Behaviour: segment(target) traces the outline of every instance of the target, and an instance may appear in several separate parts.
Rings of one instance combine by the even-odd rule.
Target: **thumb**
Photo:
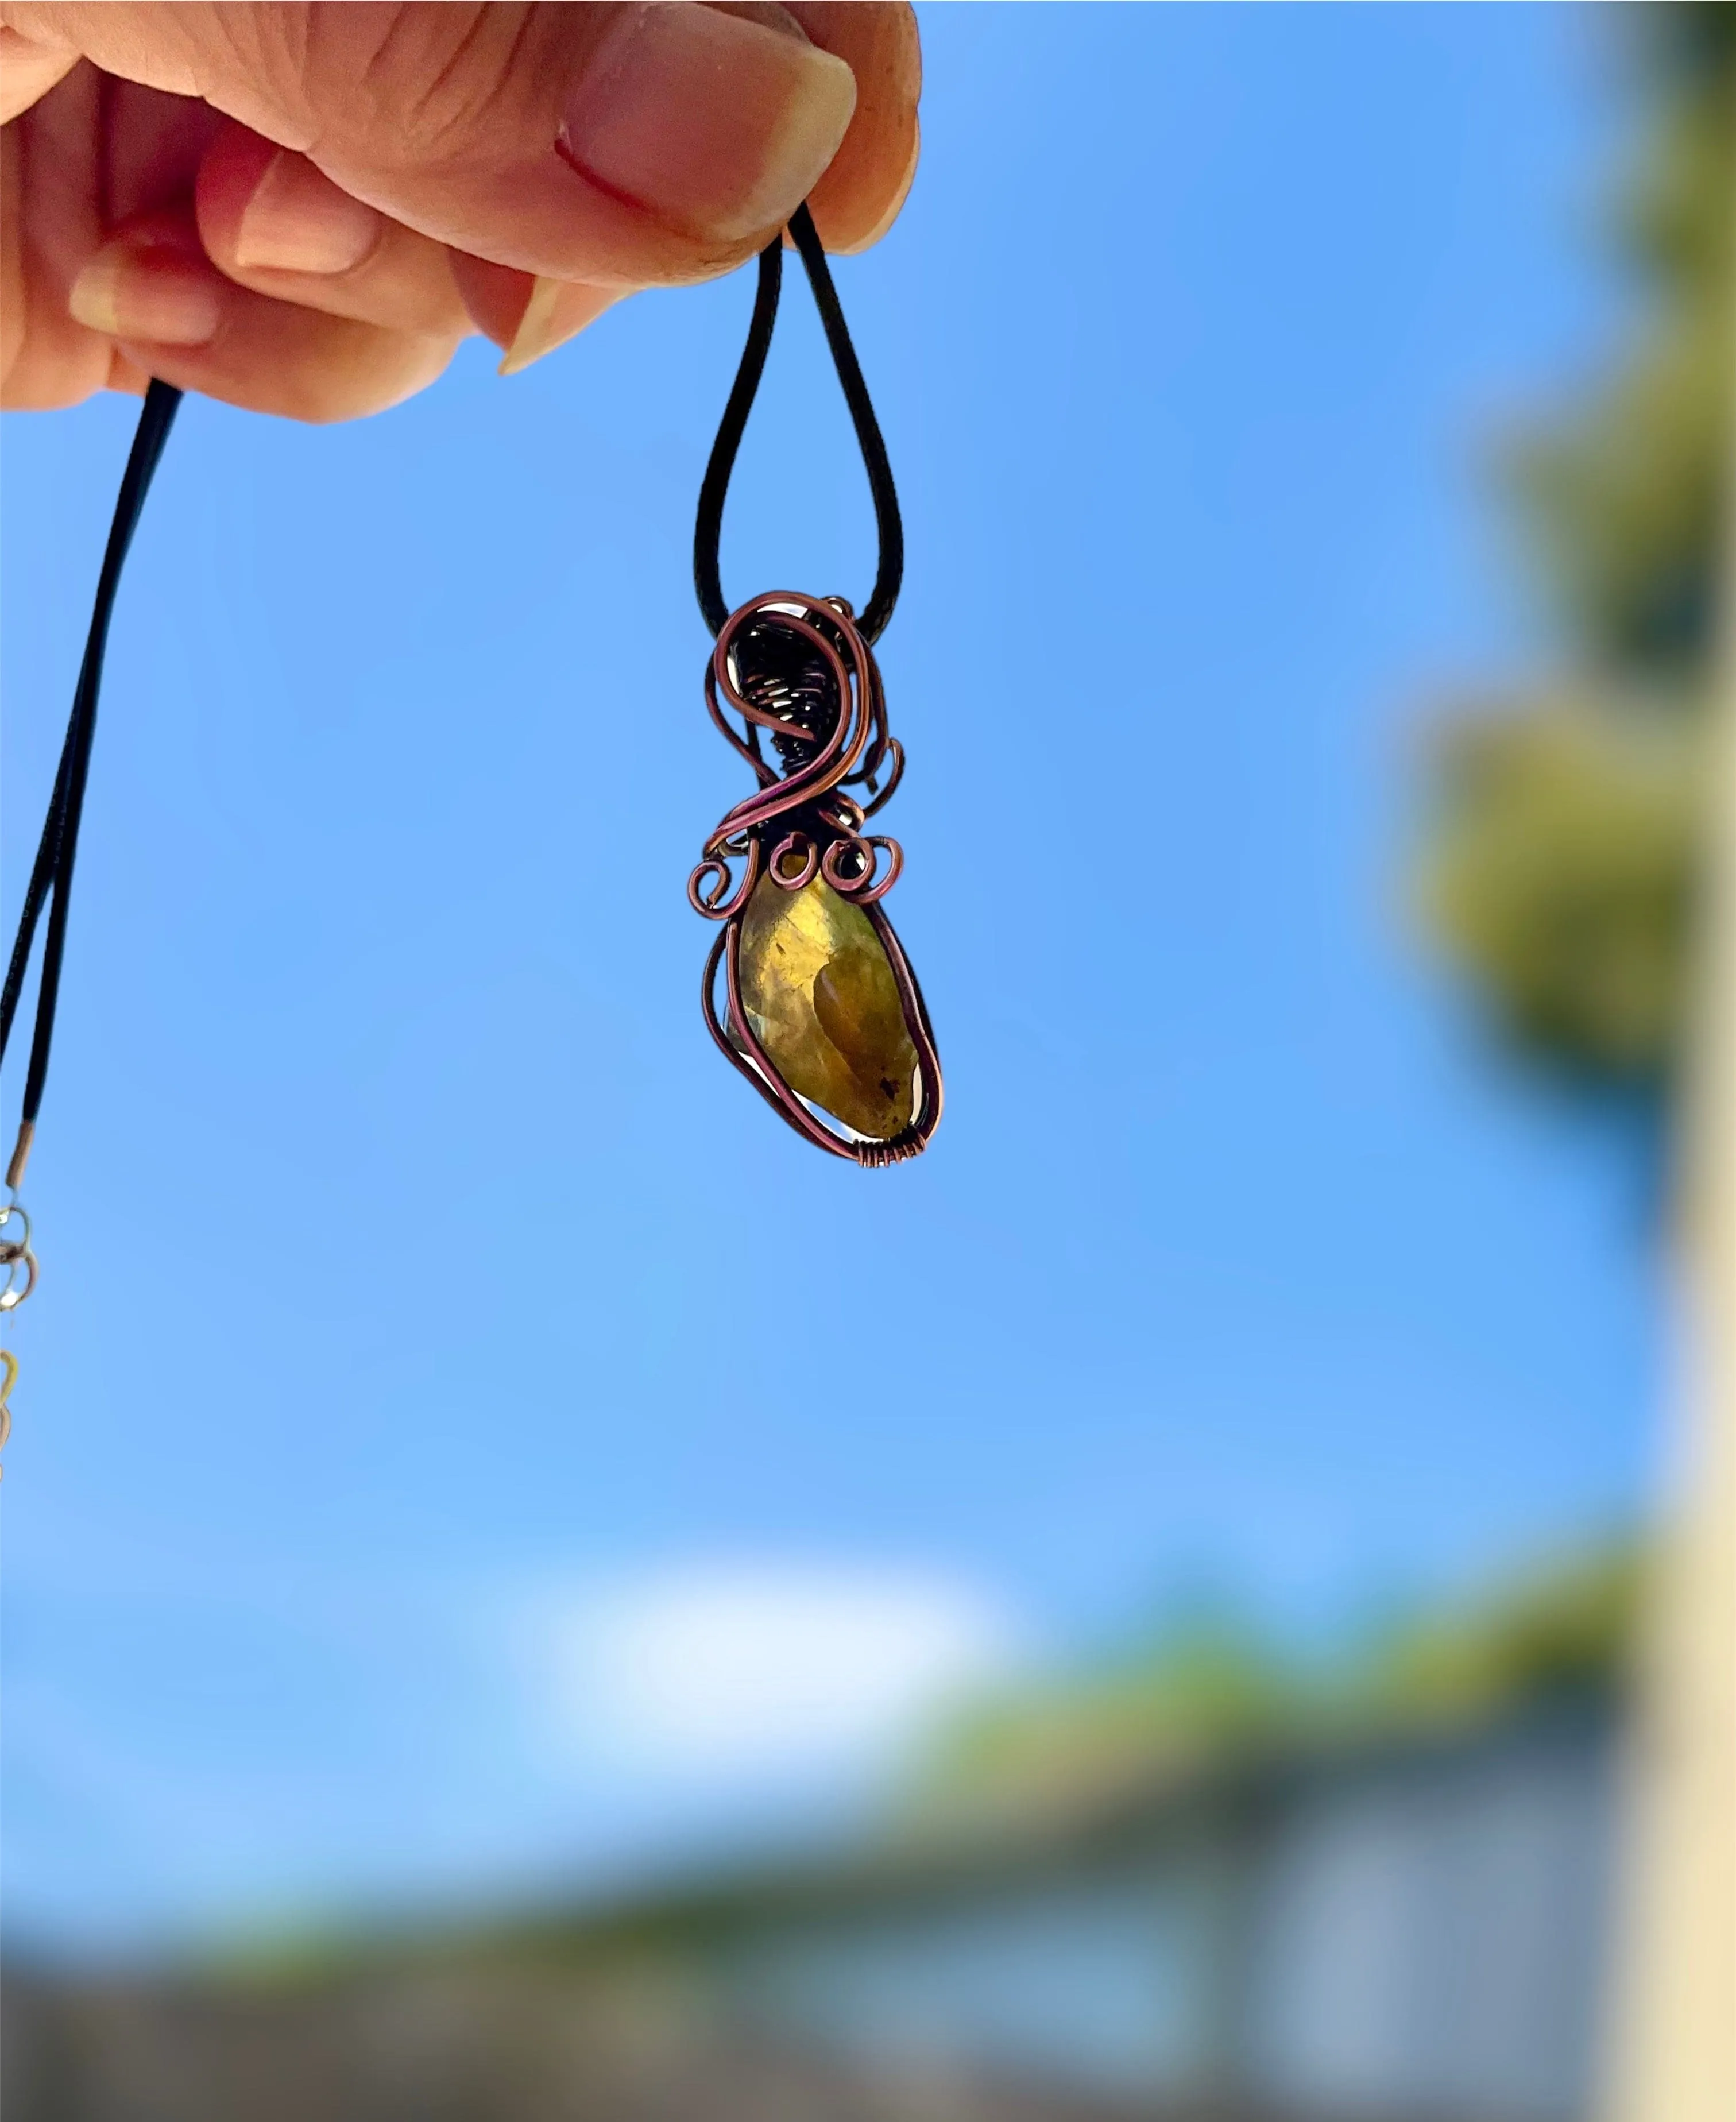
[[[785,222],[830,162],[848,129],[856,91],[849,65],[810,43],[789,12],[772,4],[514,4],[418,0],[413,4],[160,4],[6,5],[0,21],[30,44],[89,58],[105,72],[205,100],[278,144],[298,150],[351,195],[455,250],[534,273],[622,287],[692,279],[736,264]]]

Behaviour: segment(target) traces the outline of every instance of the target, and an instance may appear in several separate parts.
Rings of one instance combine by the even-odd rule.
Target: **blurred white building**
[[[847,2059],[861,2069],[1102,2096],[1120,2110],[1408,2122],[1577,2122],[1590,2110],[1600,2034],[1614,1799],[1614,1724],[1608,1704],[1584,1700],[1538,1706],[1485,1729],[1264,1759],[975,1849],[916,1851],[742,1889],[670,1909],[723,2017],[779,2046]]]
[[[58,1980],[14,1970],[7,1994],[6,2122],[1589,2122],[1600,2057],[1619,1719],[1608,1688],[1584,1685],[1524,1696],[1478,1718],[1245,1747],[1083,1800],[1016,1813],[968,1808],[855,1853],[629,1900],[609,1910],[521,1919],[465,1936],[362,1942],[253,1970]]]

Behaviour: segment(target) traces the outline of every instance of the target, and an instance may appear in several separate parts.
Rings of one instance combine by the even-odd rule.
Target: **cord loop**
[[[856,629],[870,645],[877,641],[892,615],[901,584],[903,563],[903,528],[896,490],[884,443],[812,216],[804,203],[791,218],[788,229],[803,261],[861,448],[875,507],[879,545],[876,579]],[[776,323],[782,280],[783,240],[781,234],[759,254],[756,300],[742,357],[721,419],[702,485],[695,529],[694,581],[699,605],[713,637],[721,634],[732,611],[721,591],[719,556],[721,521],[730,475],[761,379]]]

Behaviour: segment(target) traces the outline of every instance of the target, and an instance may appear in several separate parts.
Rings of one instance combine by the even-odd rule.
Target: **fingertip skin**
[[[455,250],[450,259],[453,276],[468,315],[477,330],[503,350],[511,344],[530,300],[536,281],[534,275]]]
[[[23,345],[26,327],[27,306],[22,234],[21,138],[14,129],[0,129],[0,377],[9,376]]]
[[[896,218],[913,180],[920,150],[918,109],[922,85],[921,40],[914,12],[904,0],[791,0],[790,11],[813,42],[849,63],[858,86],[856,115],[841,147],[808,199],[817,227],[828,250],[842,252],[863,250],[880,237]]]
[[[101,203],[90,147],[101,115],[101,84],[96,69],[81,63],[72,67],[37,103],[3,129],[6,286],[5,363],[0,401],[8,410],[52,411],[78,404],[105,386],[111,351],[101,337],[74,320],[68,306],[67,295],[81,265],[102,241]]]
[[[77,51],[31,43],[12,27],[0,26],[0,125],[3,125],[38,101],[79,62]]]
[[[464,335],[469,323],[453,272],[455,254],[342,191],[307,157],[272,143],[231,121],[207,151],[194,192],[200,236],[212,262],[236,283],[289,303],[384,327],[440,337]]]
[[[276,299],[230,280],[205,259],[189,212],[142,216],[112,233],[92,264],[124,267],[120,301],[104,335],[90,334],[104,353],[104,382],[111,372],[113,350],[129,368],[250,410],[320,424],[385,410],[432,383],[447,366],[460,334],[415,334]],[[214,304],[213,328],[194,344],[180,335],[177,301],[196,280]],[[166,338],[145,338],[160,315],[170,329]]]
[[[194,203],[200,236],[210,255],[220,261],[236,255],[245,209],[279,151],[278,145],[240,124],[231,120],[206,150],[195,180]]]
[[[453,343],[390,331],[367,324],[294,307],[236,288],[230,321],[211,346],[185,349],[122,343],[117,350],[124,361],[168,383],[250,410],[314,424],[332,424],[386,410],[427,388],[444,372],[452,356]]]
[[[908,157],[903,176],[892,192],[879,218],[859,233],[849,232],[848,239],[829,242],[828,248],[843,254],[858,254],[872,247],[888,232],[902,212],[914,182],[921,154],[920,122],[918,119],[912,126]]]

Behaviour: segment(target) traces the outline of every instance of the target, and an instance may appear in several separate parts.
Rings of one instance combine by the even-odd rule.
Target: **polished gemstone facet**
[[[785,890],[767,876],[758,883],[740,922],[739,973],[741,998],[753,1032],[789,1087],[861,1135],[885,1140],[910,1124],[914,1110],[917,1062],[890,961],[868,915],[817,878],[797,891]]]

